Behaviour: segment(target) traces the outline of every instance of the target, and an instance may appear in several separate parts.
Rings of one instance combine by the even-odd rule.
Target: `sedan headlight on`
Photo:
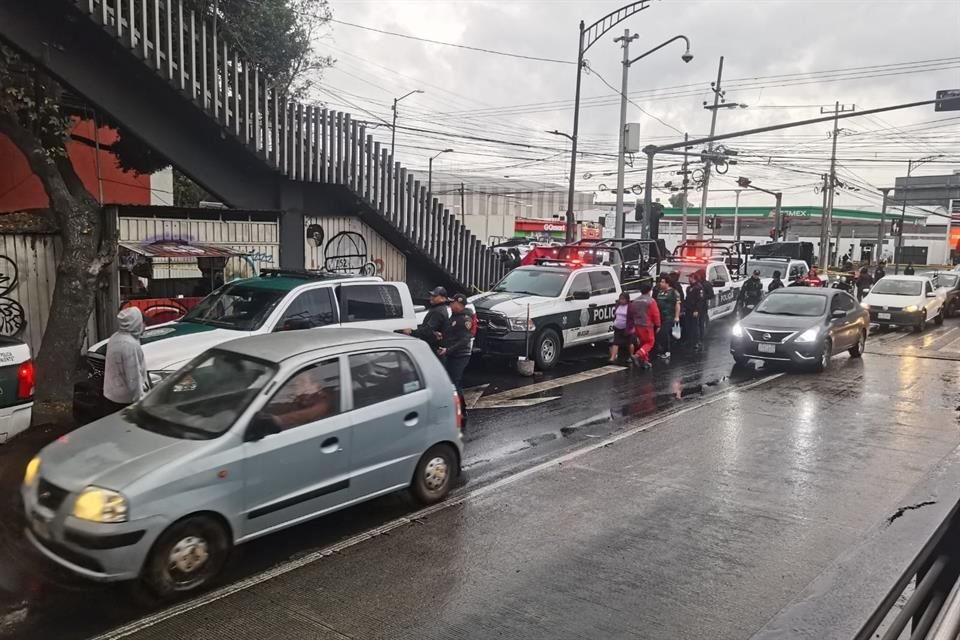
[[[732,326],[732,336],[738,338],[743,337],[743,330],[741,324],[738,322]]]
[[[820,332],[819,328],[815,327],[807,330],[803,332],[796,338],[795,342],[800,343],[811,343],[816,341],[818,337]]]
[[[909,305],[903,308],[904,312],[910,313],[918,311],[919,309],[918,305]]]
[[[507,320],[510,330],[522,332],[529,331],[535,331],[536,327],[533,319],[519,318],[507,318]]]
[[[147,374],[149,384],[151,388],[156,386],[166,378],[173,374],[175,371],[159,370],[152,371],[148,371]]]
[[[32,458],[26,467],[24,475],[23,484],[27,486],[33,486],[38,476],[41,464],[41,460],[39,456]]]
[[[861,302],[861,307],[866,310],[870,310],[870,304],[869,304],[865,302]]]
[[[73,510],[74,517],[83,520],[102,523],[117,523],[126,522],[128,517],[128,506],[124,496],[114,491],[92,486],[86,488],[76,499]]]

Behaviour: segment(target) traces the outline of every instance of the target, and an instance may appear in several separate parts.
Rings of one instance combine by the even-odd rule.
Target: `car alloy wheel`
[[[187,536],[179,541],[171,548],[168,560],[168,570],[176,583],[188,582],[209,561],[209,549],[206,540],[195,536]]]

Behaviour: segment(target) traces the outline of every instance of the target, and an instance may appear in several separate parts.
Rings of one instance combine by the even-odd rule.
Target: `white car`
[[[923,276],[888,275],[876,282],[861,303],[863,307],[869,311],[872,324],[876,324],[884,328],[897,327],[910,327],[923,332],[928,321],[932,320],[939,326],[944,321],[946,296],[943,292],[935,290],[929,277]]]
[[[234,339],[294,329],[337,327],[364,328],[392,331],[416,327],[416,317],[409,289],[404,282],[386,282],[377,277],[354,277],[284,271],[264,271],[260,276],[232,282],[218,289],[178,321],[148,328],[141,337],[150,386],[154,386],[205,350]],[[87,356],[93,371],[101,374],[104,369],[107,340],[93,346]]]
[[[34,367],[29,346],[16,338],[0,337],[0,446],[12,437],[28,428],[31,420],[34,390]]]

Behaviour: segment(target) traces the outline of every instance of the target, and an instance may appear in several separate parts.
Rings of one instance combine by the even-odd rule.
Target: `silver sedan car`
[[[450,379],[427,345],[418,340],[376,330],[296,331],[237,340],[205,352],[165,380],[135,406],[77,430],[44,448],[27,466],[22,491],[30,542],[49,559],[87,578],[100,581],[140,580],[155,596],[166,598],[204,586],[219,573],[233,546],[372,498],[406,488],[424,505],[440,501],[448,494],[460,471],[462,409]]]

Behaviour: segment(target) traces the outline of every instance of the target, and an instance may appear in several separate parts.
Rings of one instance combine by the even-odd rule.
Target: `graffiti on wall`
[[[371,260],[368,256],[366,239],[359,233],[352,231],[343,231],[332,237],[327,243],[324,249],[324,269],[338,273],[354,273],[369,276],[379,275],[383,273],[384,263],[382,259]]]
[[[25,312],[20,303],[7,296],[18,287],[18,271],[15,261],[4,255],[0,255],[0,335],[11,337],[18,336],[26,327]]]

